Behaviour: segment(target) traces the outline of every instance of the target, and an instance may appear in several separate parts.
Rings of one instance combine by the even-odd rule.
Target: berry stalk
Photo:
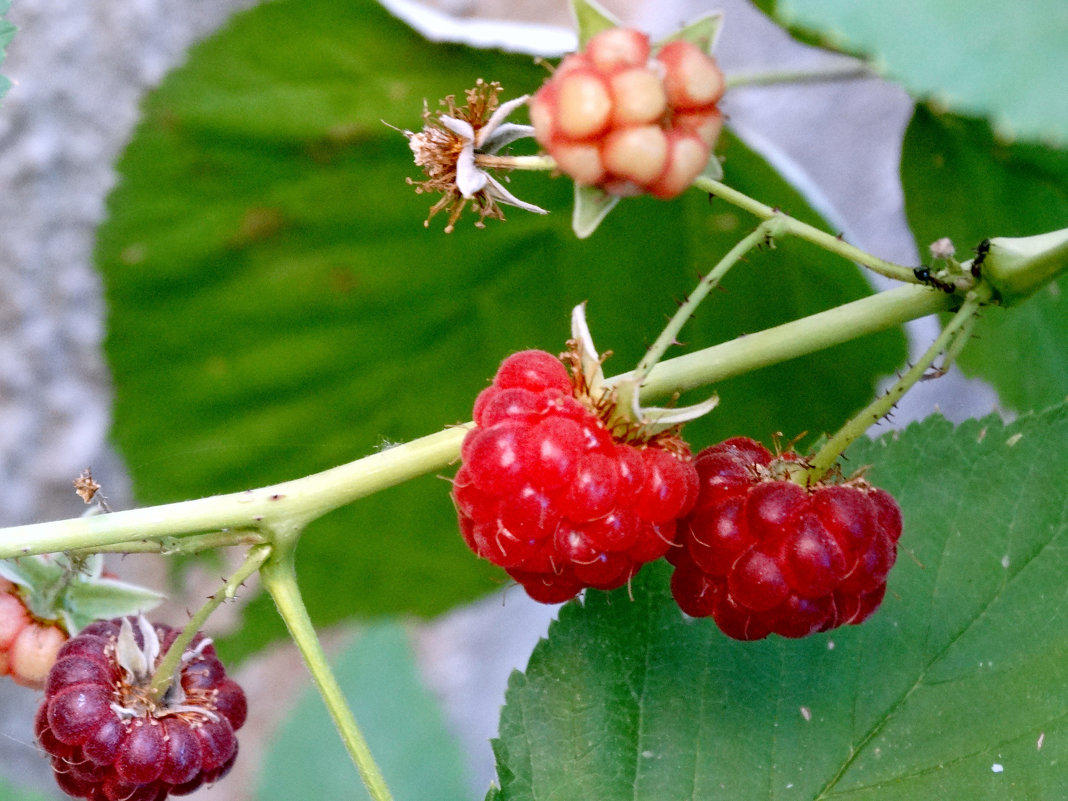
[[[780,234],[782,229],[781,220],[771,219],[763,222],[752,232],[737,243],[698,284],[678,309],[664,329],[650,347],[634,371],[631,378],[638,386],[642,383],[669,347],[677,342],[678,334],[710,291],[716,287],[729,270],[751,250],[766,241]]]
[[[695,188],[720,198],[765,220],[780,216],[785,221],[785,232],[817,245],[848,260],[860,264],[885,277],[909,283],[919,283],[912,269],[881,259],[826,232],[792,217],[718,181],[705,177],[698,177],[693,184]]]
[[[150,684],[150,692],[153,700],[159,702],[172,684],[180,666],[183,654],[209,617],[222,603],[235,597],[240,586],[252,575],[258,571],[271,554],[271,546],[261,545],[250,549],[243,564],[227,581],[223,587],[211,596],[191,618],[157,665]]]
[[[987,286],[984,291],[974,291],[969,293],[963,304],[922,357],[892,385],[888,391],[876,399],[848,422],[832,437],[828,440],[808,462],[808,469],[802,474],[807,482],[817,482],[832,469],[838,458],[854,440],[863,435],[870,425],[882,419],[914,384],[921,380],[941,354],[944,360],[936,373],[940,375],[946,371],[953,359],[970,337],[978,312],[989,300],[992,293]]]
[[[392,795],[332,671],[302,599],[296,579],[293,547],[276,550],[261,568],[261,580],[276,606],[301,654],[346,747],[373,801],[392,801]]]
[[[830,66],[819,69],[771,71],[729,74],[725,75],[726,90],[749,86],[763,86],[796,83],[812,83],[845,80],[873,78],[880,77],[867,65],[862,63],[849,62],[840,65]]]

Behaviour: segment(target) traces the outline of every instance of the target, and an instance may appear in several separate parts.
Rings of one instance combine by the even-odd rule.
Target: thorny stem
[[[265,588],[272,598],[292,637],[295,642],[330,713],[341,737],[373,801],[392,801],[392,797],[381,771],[374,760],[364,737],[345,699],[342,691],[330,667],[300,594],[296,579],[292,547],[278,549],[261,569],[261,577]]]
[[[752,232],[739,241],[701,280],[697,286],[680,306],[667,325],[647,351],[633,372],[631,379],[640,385],[670,346],[676,343],[678,335],[685,324],[710,291],[716,287],[729,270],[753,248],[774,237],[780,225],[777,220],[769,220],[762,223]]]
[[[884,417],[913,385],[922,379],[939,356],[943,354],[943,361],[938,370],[938,375],[948,369],[950,362],[970,336],[979,310],[990,300],[992,293],[987,287],[969,293],[963,304],[930,347],[912,367],[907,371],[881,396],[876,399],[850,420],[809,459],[806,471],[802,474],[805,481],[809,483],[821,480],[833,467],[838,458],[852,442],[862,435],[871,425]]]
[[[261,567],[271,554],[271,547],[267,545],[259,545],[250,549],[243,563],[222,588],[212,595],[190,619],[156,667],[150,686],[151,695],[155,701],[161,700],[173,681],[183,655],[196,633],[201,630],[209,617],[222,603],[235,597],[240,586]]]
[[[93,553],[154,553],[166,556],[177,555],[191,555],[209,550],[240,545],[250,546],[265,543],[262,534],[252,530],[224,530],[205,534],[193,534],[182,537],[164,537],[157,540],[149,539],[130,540],[109,545],[70,550],[71,555],[87,555]]]
[[[886,261],[845,242],[839,238],[790,216],[718,181],[700,176],[694,183],[694,187],[724,200],[762,219],[781,218],[785,223],[787,233],[817,245],[848,260],[862,265],[886,277],[909,283],[920,283],[911,268]]]
[[[762,86],[797,83],[811,83],[842,80],[874,78],[880,77],[869,66],[862,63],[849,62],[817,69],[799,70],[773,71],[731,74],[724,77],[727,90],[748,86]]]
[[[426,473],[443,470],[458,457],[461,442],[467,430],[467,425],[452,427],[310,476],[252,490],[165,505],[0,529],[0,559],[80,549],[94,550],[132,541],[162,541],[173,544],[181,539],[229,529],[235,539],[256,531],[264,540],[278,545],[278,529],[283,523],[299,530],[309,522],[348,503]],[[650,372],[642,388],[642,399],[661,398],[804,355],[901,324],[906,321],[952,308],[959,298],[924,286],[903,286],[797,320],[657,364]],[[612,384],[634,378],[629,373],[607,380]]]

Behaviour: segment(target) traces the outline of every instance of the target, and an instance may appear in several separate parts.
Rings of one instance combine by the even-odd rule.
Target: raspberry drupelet
[[[162,801],[170,795],[184,795],[227,774],[236,757],[238,748],[235,732],[244,724],[247,711],[246,697],[238,684],[228,677],[209,640],[198,633],[182,656],[173,680],[161,697],[156,698],[150,688],[154,669],[181,631],[162,624],[151,625],[143,618],[125,617],[90,624],[61,648],[47,680],[44,699],[35,718],[35,733],[39,744],[50,756],[57,784],[70,796],[98,801]]]
[[[560,359],[544,351],[529,350],[512,355],[502,363],[491,386],[478,395],[474,408],[475,427],[466,434],[461,451],[462,463],[451,490],[465,543],[478,555],[505,569],[536,600],[548,604],[565,601],[586,587],[610,589],[624,585],[641,565],[665,555],[675,537],[676,519],[687,512],[697,495],[697,476],[688,447],[672,430],[644,436],[639,425],[628,424],[617,415],[611,394],[592,398],[573,349],[566,355],[571,373]]]
[[[679,546],[667,554],[676,567],[670,588],[682,611],[694,617],[712,617],[723,632],[738,640],[760,639],[772,633],[794,638],[866,620],[876,609],[885,595],[887,575],[894,563],[902,525],[901,511],[890,494],[857,477],[837,484],[818,483],[806,488],[788,479],[785,467],[799,459],[789,452],[776,457],[756,441],[738,436],[701,451],[696,460],[700,488],[696,504],[679,526]]]

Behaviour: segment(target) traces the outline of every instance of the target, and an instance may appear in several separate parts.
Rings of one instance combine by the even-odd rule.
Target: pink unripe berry
[[[56,654],[67,639],[66,633],[56,626],[43,626],[31,623],[22,629],[9,649],[9,671],[16,683],[35,689],[43,689],[49,671],[56,660]]]

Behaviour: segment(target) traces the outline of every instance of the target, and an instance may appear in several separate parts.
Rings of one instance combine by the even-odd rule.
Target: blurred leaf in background
[[[470,797],[462,752],[442,720],[435,697],[423,686],[406,630],[396,622],[382,622],[367,627],[334,662],[334,672],[392,793],[397,798],[431,798],[435,801],[463,801]],[[324,801],[369,799],[368,795],[338,735],[318,693],[309,685],[266,753],[258,780],[257,801],[290,801],[294,799],[316,799]]]
[[[956,112],[990,117],[1001,132],[1016,136],[1063,143],[1068,141],[1068,103],[1064,103],[1064,76],[1068,74],[1068,5],[1061,0],[1036,0],[1008,5],[996,0],[974,0],[965,4],[954,0],[900,0],[894,3],[865,3],[852,0],[778,0],[774,5],[775,14],[784,24],[822,33],[822,44],[870,56],[876,67],[918,97],[928,97]]]
[[[5,17],[10,5],[10,0],[0,0],[0,65],[2,65],[6,54],[6,48],[12,39],[16,29]],[[11,85],[10,80],[4,76],[0,74],[0,99],[4,96]]]
[[[571,307],[585,300],[596,343],[615,354],[606,365],[609,374],[630,370],[696,279],[757,223],[723,202],[694,193],[670,204],[643,198],[623,202],[590,240],[578,242],[570,232],[571,183],[539,174],[513,174],[512,192],[553,212],[545,218],[508,208],[508,220],[477,231],[468,216],[447,236],[440,218],[422,225],[432,199],[416,195],[404,180],[418,175],[405,139],[389,126],[419,128],[423,102],[461,93],[479,78],[501,81],[509,98],[535,89],[546,73],[528,58],[426,42],[374,4],[284,0],[255,8],[200,45],[146,102],[144,119],[124,156],[97,250],[109,304],[108,354],[115,382],[115,438],[133,476],[139,503],[155,503],[245,488],[301,476],[470,418],[472,402],[507,354],[525,348],[563,350]],[[315,622],[395,611],[431,615],[503,585],[504,575],[469,554],[458,535],[446,481],[433,475],[375,495],[312,524],[300,547],[297,566]],[[758,436],[832,430],[870,398],[876,380],[903,362],[904,338],[895,330],[723,383],[718,411],[687,429],[696,448],[734,433]],[[856,268],[803,243],[787,241],[740,264],[683,333],[687,349],[697,349],[856,298],[871,291]],[[798,195],[737,139],[721,144],[728,183],[813,223],[821,222]],[[253,601],[231,657],[284,632],[268,601]]]
[[[1068,440],[1068,404],[1005,426],[996,416],[955,427],[937,416],[876,441],[860,440],[849,450],[853,464],[872,464],[867,477],[896,495],[904,515],[904,532],[884,603],[869,621],[798,640],[773,637],[756,643],[730,640],[709,621],[683,618],[669,593],[667,565],[646,567],[630,588],[610,593],[588,591],[584,603],[567,604],[523,672],[512,674],[495,746],[501,790],[488,796],[499,801],[615,801],[828,798],[861,801],[967,798],[979,801],[1052,801],[1068,797],[1068,609],[1063,602],[1068,564],[1068,502],[1063,491],[1068,452],[1047,445]]]
[[[1029,236],[1068,227],[1068,152],[1026,143],[1009,143],[996,139],[986,121],[933,112],[927,105],[919,105],[905,135],[902,163],[902,175],[908,220],[920,253],[927,257],[930,243],[947,236],[957,245],[959,258],[965,261],[984,238]],[[984,378],[995,386],[1004,405],[1016,411],[1040,409],[1068,398],[1068,274],[1040,290],[1021,305],[1008,310],[986,309],[973,338],[957,361],[966,373]]]

